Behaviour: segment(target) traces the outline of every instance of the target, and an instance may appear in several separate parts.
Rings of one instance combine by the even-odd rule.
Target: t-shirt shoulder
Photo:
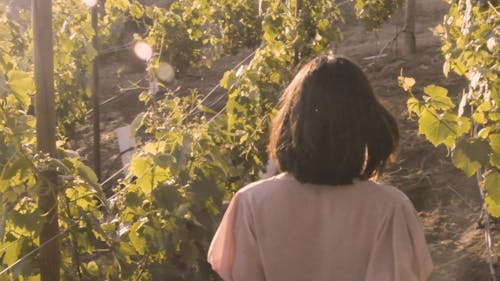
[[[245,195],[250,193],[259,192],[256,190],[259,190],[263,188],[268,188],[273,185],[277,179],[276,176],[268,178],[253,182],[245,186],[239,190],[238,190],[237,194],[241,195]]]
[[[366,196],[383,203],[386,207],[390,206],[403,205],[412,209],[413,209],[413,205],[407,196],[399,189],[393,186],[371,181],[355,181],[351,186],[356,189]],[[245,198],[261,198],[272,193],[279,192],[283,192],[283,190],[291,186],[304,186],[308,187],[309,184],[301,184],[299,183],[289,175],[285,175],[281,174],[276,176],[250,183],[239,190],[237,193],[240,199]],[[345,188],[343,187],[330,187],[322,186],[322,188]],[[319,187],[311,184],[310,189],[317,188]]]
[[[377,192],[381,193],[380,195],[395,203],[399,203],[410,207],[413,208],[413,206],[410,200],[403,191],[393,186],[379,183],[371,182],[373,181],[368,181],[368,182],[376,187]]]

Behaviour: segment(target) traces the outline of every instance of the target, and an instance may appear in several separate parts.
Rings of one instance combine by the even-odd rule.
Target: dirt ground
[[[445,149],[434,147],[417,134],[416,122],[408,119],[406,108],[407,95],[397,86],[397,76],[402,68],[406,75],[415,77],[418,88],[432,83],[447,87],[453,96],[458,96],[465,82],[456,77],[446,79],[442,73],[442,60],[438,38],[434,37],[430,29],[441,22],[447,10],[447,4],[439,0],[417,0],[416,37],[418,51],[416,55],[404,57],[400,56],[397,51],[398,40],[393,40],[402,26],[402,10],[393,16],[392,20],[376,32],[366,32],[358,23],[351,19],[347,19],[343,27],[345,34],[345,41],[335,44],[336,52],[349,56],[356,60],[368,74],[376,93],[382,101],[398,118],[402,138],[400,145],[398,160],[389,166],[383,180],[403,190],[410,198],[419,212],[436,267],[430,281],[481,281],[490,280],[483,230],[477,228],[477,224],[481,202],[477,186],[474,180],[466,178],[451,164]],[[119,151],[116,138],[113,130],[130,122],[144,107],[136,98],[142,89],[130,89],[121,92],[122,97],[106,104],[101,108],[103,178],[120,168],[120,162],[114,160]],[[145,73],[137,70],[143,68],[137,60],[135,65],[114,63],[101,65],[101,102],[119,93],[119,88],[129,88],[135,85],[148,88],[144,81]],[[207,93],[217,84],[224,71],[230,69],[250,53],[250,50],[242,50],[238,55],[225,57],[218,61],[212,69],[197,71],[176,79],[175,83],[185,88],[198,88],[201,93]],[[90,120],[88,124],[78,129],[79,138],[75,144],[81,155],[88,155],[88,162],[92,161],[91,152],[92,138]],[[384,57],[375,60],[368,58],[379,54],[383,50]],[[499,235],[494,236],[495,248],[498,249]],[[121,78],[116,75],[116,70],[122,68]]]

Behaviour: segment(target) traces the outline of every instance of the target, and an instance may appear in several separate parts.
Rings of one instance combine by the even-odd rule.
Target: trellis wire
[[[66,234],[69,230],[80,222],[80,220],[73,223],[73,224],[63,231],[62,231],[45,242],[36,248],[32,250],[1,271],[0,276],[8,272],[14,267],[19,264],[23,262],[48,244],[52,241]],[[130,166],[126,165],[114,173],[109,177],[100,183],[98,183],[102,186],[109,182]],[[108,198],[105,199],[108,201],[112,200],[116,197],[128,189],[132,184],[130,183],[114,194]],[[217,117],[221,115],[226,108],[226,105],[213,116],[207,121],[207,124],[213,122]],[[14,245],[15,241],[2,249],[4,251]],[[97,207],[98,208],[103,207],[102,201]],[[152,166],[148,171],[154,170],[155,166]],[[139,147],[145,146],[143,145],[137,146]]]

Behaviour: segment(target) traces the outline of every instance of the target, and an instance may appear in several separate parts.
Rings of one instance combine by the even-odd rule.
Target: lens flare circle
[[[165,62],[160,62],[160,63],[157,70],[157,76],[160,80],[168,82],[172,82],[174,80],[175,76],[175,70],[173,66]]]
[[[91,8],[95,6],[96,5],[97,5],[98,0],[82,0],[82,1],[87,7]]]
[[[151,46],[147,43],[143,41],[139,41],[135,43],[134,48],[134,52],[137,57],[142,60],[146,61],[150,60],[153,55],[153,51]]]

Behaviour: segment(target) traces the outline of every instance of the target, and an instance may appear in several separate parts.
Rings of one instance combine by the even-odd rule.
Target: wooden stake
[[[410,55],[416,53],[416,47],[415,28],[416,0],[406,0],[405,13],[405,23],[404,27],[402,31],[402,38],[401,51],[402,55]]]
[[[35,113],[37,121],[36,127],[37,131],[37,146],[38,150],[53,157],[56,155],[56,117],[54,99],[54,73],[52,18],[52,0],[32,0],[32,15],[34,42],[35,83],[37,91],[35,98]],[[39,197],[39,208],[45,219],[41,227],[40,238],[40,245],[59,235],[58,214],[57,177],[55,170],[47,170],[42,172],[38,175]],[[60,281],[60,244],[58,238],[48,243],[45,247],[40,247],[40,269],[41,281]]]
[[[101,179],[101,164],[100,141],[101,136],[100,133],[100,121],[99,98],[99,57],[98,34],[98,5],[95,5],[92,9],[92,26],[94,31],[93,44],[94,47],[98,53],[94,59],[93,64],[92,91],[93,99],[93,131],[94,145],[93,149],[94,163],[94,170],[96,174],[98,179]]]

